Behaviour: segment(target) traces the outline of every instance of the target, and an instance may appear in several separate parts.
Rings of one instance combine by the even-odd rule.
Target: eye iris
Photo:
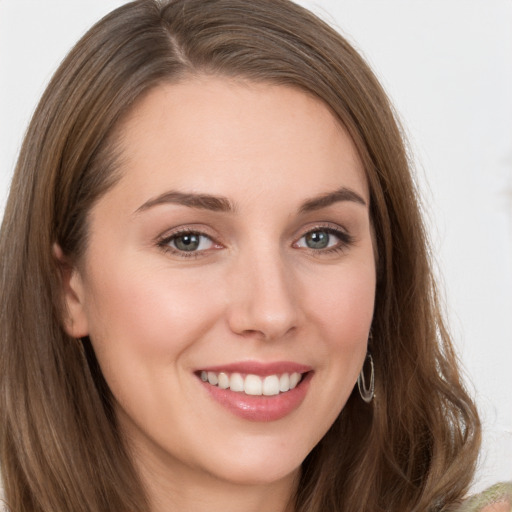
[[[183,251],[192,251],[196,250],[199,246],[200,242],[200,236],[193,233],[185,234],[179,236],[175,238],[174,243],[177,249]]]
[[[324,231],[316,231],[306,234],[305,239],[306,243],[309,248],[318,249],[322,249],[327,247],[329,243],[329,234]]]

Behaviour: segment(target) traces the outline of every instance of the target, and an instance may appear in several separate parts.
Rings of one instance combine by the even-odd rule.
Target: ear
[[[63,313],[63,326],[68,335],[75,338],[80,338],[89,335],[88,322],[85,307],[85,296],[82,278],[78,270],[69,261],[58,244],[54,242],[53,249],[53,253],[58,263],[61,274],[61,289],[63,304],[66,309]]]

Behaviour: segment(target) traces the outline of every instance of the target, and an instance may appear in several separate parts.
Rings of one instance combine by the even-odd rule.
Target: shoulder
[[[512,512],[512,482],[505,482],[494,485],[481,493],[471,497],[465,501],[457,511],[458,512]]]

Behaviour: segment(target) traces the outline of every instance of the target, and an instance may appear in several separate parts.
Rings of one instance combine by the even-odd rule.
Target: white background
[[[421,187],[454,338],[484,419],[484,448],[474,490],[478,490],[499,480],[512,480],[512,0],[319,0],[315,2],[304,0],[304,4],[336,27],[365,55],[390,95],[405,126],[416,160],[416,170]],[[119,0],[0,0],[0,212],[4,205],[10,177],[23,134],[37,101],[56,66],[84,31],[104,14],[124,2]]]

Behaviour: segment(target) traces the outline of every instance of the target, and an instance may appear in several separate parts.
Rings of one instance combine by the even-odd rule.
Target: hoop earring
[[[370,353],[367,353],[366,358],[360,373],[357,380],[358,389],[361,397],[364,402],[368,403],[372,402],[374,397],[375,383],[375,376],[373,359]],[[369,385],[370,386],[366,387],[366,381],[364,373],[364,368],[367,360],[370,364],[370,380]]]

